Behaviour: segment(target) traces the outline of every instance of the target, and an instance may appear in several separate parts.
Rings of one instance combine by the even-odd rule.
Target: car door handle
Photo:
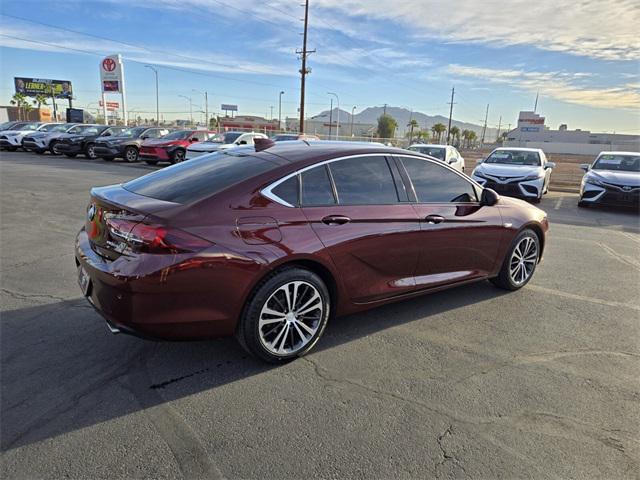
[[[325,217],[321,220],[324,224],[331,225],[342,225],[347,223],[351,221],[349,217],[341,215],[330,215]]]
[[[439,215],[429,215],[425,217],[425,221],[429,224],[438,224],[444,222],[445,218]]]

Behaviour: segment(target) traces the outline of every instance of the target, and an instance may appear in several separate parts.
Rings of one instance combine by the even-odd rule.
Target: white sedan
[[[463,173],[465,172],[465,163],[463,158],[455,147],[446,145],[430,144],[413,144],[407,150],[418,152],[432,157],[442,161],[448,164],[453,168]]]
[[[254,132],[237,132],[232,131],[217,135],[213,138],[207,141],[199,142],[189,145],[186,151],[185,160],[192,159],[205,154],[238,146],[253,145],[256,138],[268,138],[266,135]]]
[[[478,160],[478,164],[472,174],[472,178],[484,187],[490,188],[501,194],[509,196],[520,197],[538,203],[547,192],[549,187],[551,171],[555,166],[554,162],[549,162],[541,149],[531,148],[513,148],[503,147],[495,149],[485,160]]]

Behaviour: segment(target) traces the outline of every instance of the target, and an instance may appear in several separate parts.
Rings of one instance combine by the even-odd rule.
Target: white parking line
[[[562,205],[563,199],[564,197],[562,196],[560,197],[559,197],[555,204],[554,208],[555,210],[559,210],[560,206]]]
[[[558,296],[569,299],[583,301],[607,306],[627,308],[640,311],[640,306],[628,303],[609,301],[591,297],[566,292],[530,284],[526,287],[539,292]]]

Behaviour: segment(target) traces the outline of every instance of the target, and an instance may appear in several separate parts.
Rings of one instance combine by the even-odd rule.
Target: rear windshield
[[[275,163],[254,157],[230,152],[218,152],[211,154],[205,155],[152,173],[128,182],[123,185],[125,189],[137,194],[166,201],[184,204],[189,204],[207,197],[254,176],[277,167]]]

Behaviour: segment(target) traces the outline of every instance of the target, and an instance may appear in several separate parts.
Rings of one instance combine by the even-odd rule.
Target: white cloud
[[[631,84],[609,87],[598,87],[588,86],[578,83],[585,75],[562,72],[543,72],[516,70],[503,70],[453,64],[448,67],[448,72],[458,76],[476,78],[495,84],[509,84],[512,88],[538,92],[543,96],[569,103],[599,108],[636,109],[640,107],[640,92]]]

